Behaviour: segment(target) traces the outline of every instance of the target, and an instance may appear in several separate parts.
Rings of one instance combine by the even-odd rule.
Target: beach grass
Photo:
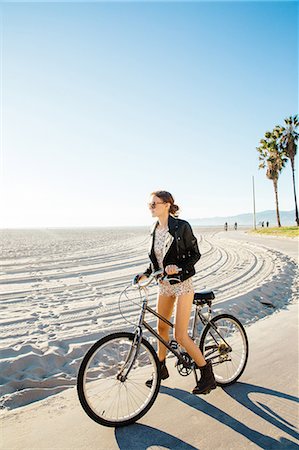
[[[251,233],[254,233],[262,235],[273,235],[278,236],[293,237],[298,237],[299,235],[299,227],[297,226],[290,226],[288,227],[282,227],[262,228],[254,230],[251,230]]]

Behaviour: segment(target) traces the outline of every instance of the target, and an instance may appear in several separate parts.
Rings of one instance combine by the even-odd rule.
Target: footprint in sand
[[[53,319],[58,319],[60,316],[56,314],[50,314],[50,317]]]
[[[37,321],[39,319],[37,318],[30,318],[32,319],[28,319],[26,322],[27,324],[31,324]]]

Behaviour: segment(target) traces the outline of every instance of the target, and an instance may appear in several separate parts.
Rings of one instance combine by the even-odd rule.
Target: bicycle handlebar
[[[174,277],[172,278],[171,279],[172,275],[171,275],[165,274],[165,273],[163,269],[159,269],[151,274],[145,281],[140,283],[136,277],[137,276],[134,277],[132,281],[132,285],[134,286],[138,285],[138,286],[143,288],[148,286],[152,281],[155,277],[155,279],[160,279],[163,281],[172,281],[170,280],[181,281]],[[173,275],[176,275],[183,270],[179,267],[178,269],[178,273]]]

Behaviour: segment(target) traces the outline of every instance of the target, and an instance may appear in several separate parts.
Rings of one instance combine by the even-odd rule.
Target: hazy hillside
[[[223,225],[226,221],[229,224],[234,224],[235,221],[240,225],[253,226],[253,213],[238,214],[240,215],[230,216],[216,217],[204,218],[190,219],[190,223],[194,225],[206,226],[215,225]],[[266,222],[269,221],[269,226],[277,226],[276,211],[274,210],[270,210],[266,211],[263,211],[256,213],[256,222],[259,226],[263,220],[266,227]],[[280,211],[281,224],[286,226],[287,225],[296,225],[295,220],[295,210],[291,211]]]

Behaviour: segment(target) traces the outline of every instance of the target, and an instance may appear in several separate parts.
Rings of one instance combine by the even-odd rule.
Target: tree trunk
[[[293,183],[294,194],[295,206],[295,218],[297,225],[298,227],[299,225],[299,217],[298,212],[297,199],[296,195],[295,180],[295,169],[294,160],[292,157],[291,162],[292,171]]]
[[[273,179],[274,188],[275,192],[276,209],[276,211],[278,227],[281,227],[279,211],[278,200],[278,192],[277,179]]]

